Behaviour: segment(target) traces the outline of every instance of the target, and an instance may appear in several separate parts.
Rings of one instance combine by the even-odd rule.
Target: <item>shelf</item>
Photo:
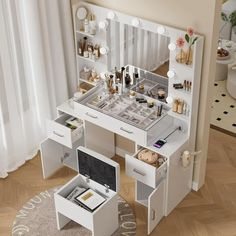
[[[189,117],[183,114],[179,114],[175,112],[174,112],[171,110],[167,112],[168,114],[169,115],[175,118],[180,119],[184,121],[188,121],[189,119]]]
[[[79,80],[92,85],[95,86],[96,86],[102,81],[100,80],[97,82],[92,82],[85,79],[79,78]]]
[[[78,31],[77,29],[76,33],[83,34],[81,35],[87,36],[91,38],[94,38],[96,36],[88,33],[86,33],[83,31]]]
[[[88,58],[78,55],[77,56],[77,57],[87,61],[93,62],[94,63],[98,61]]]
[[[189,95],[191,95],[191,91],[189,91],[182,89],[177,89],[173,88],[173,91],[177,91],[177,92]]]

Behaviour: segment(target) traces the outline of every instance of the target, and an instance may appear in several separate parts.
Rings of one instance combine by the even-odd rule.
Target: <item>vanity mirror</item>
[[[142,69],[162,76],[167,77],[167,72],[169,69],[169,50],[168,46],[170,43],[170,38],[167,36],[159,33],[157,28],[155,32],[144,29],[141,27],[141,23],[136,17],[131,21],[131,25],[122,23],[118,21],[108,19],[109,24],[108,33],[107,35],[109,47],[110,48],[109,69],[119,68],[125,65],[129,64]]]

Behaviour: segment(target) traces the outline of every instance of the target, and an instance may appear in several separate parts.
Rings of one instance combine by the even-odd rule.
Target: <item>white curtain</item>
[[[56,115],[56,106],[72,95],[76,88],[76,70],[74,54],[73,28],[72,24],[70,0],[1,0],[0,3],[0,177],[3,178],[7,176],[9,172],[16,169],[34,156],[39,148],[39,144],[46,135],[46,119],[53,119]]]
[[[149,71],[153,71],[169,60],[169,51],[168,46],[170,39],[162,35],[131,26],[119,23],[114,21],[109,22],[110,27],[109,30],[109,38],[108,40],[111,53],[111,57],[110,69],[114,69],[114,67],[119,67],[124,66],[129,64]]]

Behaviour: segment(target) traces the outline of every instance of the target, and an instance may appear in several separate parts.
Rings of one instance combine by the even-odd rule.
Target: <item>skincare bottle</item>
[[[90,56],[88,56],[91,60],[92,58],[93,51],[93,47],[92,43],[88,43],[88,55]]]
[[[80,39],[77,44],[78,55],[82,56],[83,54],[83,48],[82,50],[83,46],[83,41],[84,40]]]
[[[98,44],[95,44],[94,49],[94,54],[96,59],[99,59],[100,55],[99,46]]]
[[[177,112],[178,106],[178,99],[174,99],[172,106],[172,110],[173,112]]]
[[[87,58],[88,58],[88,48],[87,41],[87,37],[82,38],[84,39],[83,42],[83,56]]]
[[[96,33],[96,26],[95,15],[91,14],[89,24],[90,33],[91,35],[95,35]]]
[[[85,33],[89,33],[89,23],[88,19],[85,19],[84,22],[84,31]]]
[[[184,104],[183,100],[180,99],[178,100],[177,113],[182,114],[183,112],[183,104]]]

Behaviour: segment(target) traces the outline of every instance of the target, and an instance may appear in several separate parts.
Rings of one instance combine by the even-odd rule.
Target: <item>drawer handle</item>
[[[142,176],[146,176],[146,174],[134,168],[133,171],[138,174]]]
[[[134,133],[133,132],[133,131],[128,130],[122,127],[119,129],[130,134]]]
[[[151,213],[152,217],[151,215],[151,220],[154,221],[156,217],[156,213],[155,210],[151,209]]]
[[[54,134],[60,137],[64,137],[64,135],[60,134],[55,131],[53,131]]]
[[[92,118],[99,118],[95,115],[93,115],[87,112],[86,115]]]

